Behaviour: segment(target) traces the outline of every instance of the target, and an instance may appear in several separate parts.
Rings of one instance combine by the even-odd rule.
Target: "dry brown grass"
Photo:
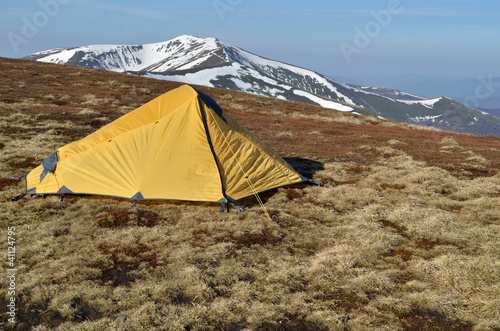
[[[218,213],[218,205],[181,202],[143,202],[132,208],[125,200],[96,197],[67,196],[62,204],[56,196],[25,198],[13,204],[9,199],[24,190],[23,182],[7,175],[27,173],[56,148],[86,135],[177,84],[93,70],[2,59],[0,75],[0,160],[1,216],[0,237],[7,239],[7,226],[16,226],[16,289],[18,330],[446,330],[500,330],[500,188],[499,161],[500,140],[434,131],[413,130],[410,126],[394,123],[373,125],[377,120],[355,116],[355,124],[341,114],[298,103],[280,101],[223,90],[201,88],[220,101],[232,104],[228,111],[306,176],[323,181],[324,187],[301,185],[277,190],[261,195],[273,218],[269,221],[255,202],[244,212]],[[13,329],[4,313],[8,297],[4,289],[0,298],[1,328]],[[7,288],[7,277],[0,277],[1,289]],[[80,105],[85,101],[97,100],[97,105]],[[8,253],[2,248],[0,255],[5,262]],[[34,229],[28,230],[38,210]],[[67,101],[55,106],[53,101]]]

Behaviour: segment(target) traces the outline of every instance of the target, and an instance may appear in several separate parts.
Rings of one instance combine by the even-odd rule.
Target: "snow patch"
[[[418,122],[426,121],[426,122],[430,121],[434,123],[438,118],[444,116],[442,115],[437,115],[435,116],[420,116],[412,118],[411,117],[412,121],[419,123]]]
[[[399,102],[406,103],[404,104],[412,105],[419,104],[428,108],[432,109],[436,103],[440,101],[443,98],[439,97],[441,98],[430,99],[422,100],[396,100]]]
[[[301,90],[293,90],[294,94],[307,98],[323,107],[346,112],[350,112],[353,111],[353,108],[333,101],[323,99],[312,94]]]

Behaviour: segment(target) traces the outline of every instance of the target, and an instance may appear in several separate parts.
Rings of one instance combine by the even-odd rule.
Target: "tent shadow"
[[[298,173],[306,178],[311,179],[314,174],[320,171],[325,169],[324,163],[308,159],[295,157],[285,157],[284,160],[298,172]],[[278,193],[278,189],[274,189],[258,194],[263,203],[265,203],[271,198]],[[238,201],[237,204],[240,205],[253,205],[258,204],[257,199],[253,196]],[[301,188],[312,184],[308,183],[301,183],[285,186],[288,188]]]
[[[285,157],[284,160],[294,168],[298,173],[307,178],[311,178],[317,172],[325,169],[324,163],[317,161],[312,160],[303,158],[291,157]]]

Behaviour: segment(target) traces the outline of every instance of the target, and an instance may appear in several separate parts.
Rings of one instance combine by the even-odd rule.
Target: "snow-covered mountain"
[[[64,48],[52,49],[30,55],[26,59],[55,63],[81,66],[135,74],[148,77],[237,90],[284,99],[307,102],[342,111],[354,111],[355,103],[346,96],[338,92],[336,86],[320,75],[310,71],[276,61],[268,60],[214,38],[203,39],[185,35],[165,42],[135,46],[113,45],[95,45],[72,48]],[[361,113],[376,115],[372,112],[360,108]]]
[[[202,39],[194,36],[184,35],[165,42],[132,46],[126,45],[95,45],[70,48],[60,48],[47,50],[29,55],[26,59],[55,63],[81,66],[134,74],[152,78],[169,80],[235,90],[289,100],[305,102],[341,111],[381,117],[403,122],[424,124],[452,130],[479,134],[500,135],[500,119],[482,112],[466,107],[453,100],[444,97],[429,100],[400,91],[383,88],[353,85],[339,82],[317,72],[259,56],[215,38]]]

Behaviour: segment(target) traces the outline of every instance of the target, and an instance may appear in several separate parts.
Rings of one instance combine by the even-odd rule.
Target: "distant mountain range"
[[[201,39],[187,34],[165,42],[132,46],[128,45],[96,45],[68,48],[56,48],[28,55],[25,59],[95,68],[138,75],[147,77],[242,91],[282,99],[304,102],[342,111],[385,118],[401,122],[425,125],[453,131],[482,135],[491,135],[500,136],[500,118],[479,110],[467,107],[452,99],[445,97],[428,99],[393,89],[342,83],[317,72],[259,56],[215,38]]]
[[[401,75],[365,75],[353,76],[349,78],[338,76],[333,76],[336,80],[347,81],[360,85],[367,84],[378,86],[384,86],[410,92],[417,95],[427,98],[432,98],[440,96],[446,96],[472,107],[484,109],[488,112],[492,109],[500,109],[500,77],[491,74],[474,77],[455,77],[443,75],[413,74],[403,74]]]

